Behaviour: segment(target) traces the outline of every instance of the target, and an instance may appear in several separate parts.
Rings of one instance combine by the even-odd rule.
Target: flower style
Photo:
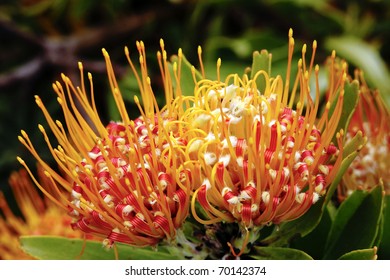
[[[306,44],[302,50],[302,58],[298,63],[298,71],[292,91],[289,93],[292,54],[294,47],[294,40],[290,29],[289,38],[289,57],[286,82],[283,83],[281,76],[272,77],[266,72],[262,70],[254,74],[252,80],[245,75],[241,78],[236,74],[229,75],[225,81],[203,79],[198,82],[194,98],[194,106],[186,111],[183,119],[190,124],[187,152],[190,158],[199,160],[202,183],[194,187],[195,191],[192,199],[192,212],[197,221],[204,224],[211,224],[222,221],[229,222],[237,222],[246,230],[271,223],[277,224],[301,217],[326,191],[327,187],[333,180],[341,163],[342,146],[341,133],[336,132],[341,113],[343,101],[345,73],[335,76],[334,84],[329,91],[329,99],[320,118],[318,119],[320,89],[318,80],[319,66],[313,67],[316,44],[314,40],[311,62],[307,68],[305,60]],[[309,84],[313,72],[315,80],[315,100],[310,96],[311,90]],[[265,89],[260,92],[256,82],[261,79],[265,80]],[[202,216],[196,207],[197,202],[202,207]],[[331,103],[336,103],[331,114]]]
[[[367,139],[367,143],[362,148],[343,176],[343,180],[339,187],[338,191],[340,200],[344,200],[350,193],[357,189],[369,190],[374,187],[383,182],[386,193],[390,195],[390,159],[389,155],[390,147],[390,112],[380,95],[378,91],[371,90],[368,86],[361,71],[356,71],[355,75],[356,79],[360,81],[360,98],[356,109],[350,121],[346,135],[346,142],[347,144],[360,130]]]
[[[23,235],[48,235],[61,236],[71,238],[82,237],[84,233],[73,231],[70,226],[71,222],[71,217],[64,215],[64,211],[45,197],[41,197],[26,171],[23,168],[22,170],[13,172],[9,179],[9,183],[14,194],[15,199],[19,208],[23,214],[23,218],[15,215],[10,208],[3,194],[0,192],[0,208],[5,218],[0,218],[0,259],[31,259],[32,257],[22,251],[19,242],[19,237]],[[38,169],[40,181],[48,188],[51,186],[51,182],[47,180],[47,177],[43,175],[43,170]]]
[[[59,194],[61,199],[57,199],[34,179],[36,184],[59,205],[68,210],[75,220],[71,226],[81,231],[105,238],[104,245],[111,246],[115,241],[137,246],[155,245],[162,240],[172,240],[188,214],[191,176],[181,163],[184,161],[185,140],[181,137],[181,125],[178,121],[178,116],[183,109],[178,101],[182,99],[179,85],[175,90],[172,83],[179,84],[182,53],[178,52],[178,62],[173,65],[173,73],[169,69],[164,44],[161,39],[161,51],[157,52],[167,104],[163,109],[159,109],[153,93],[145,59],[145,48],[143,42],[136,42],[139,54],[140,74],[130,58],[129,49],[125,48],[126,56],[139,85],[143,107],[137,97],[133,98],[140,111],[140,117],[130,120],[114,72],[108,53],[103,48],[103,54],[106,62],[109,81],[114,98],[122,120],[104,125],[100,119],[95,103],[92,75],[88,73],[90,87],[88,95],[84,82],[83,65],[79,63],[81,78],[81,87],[75,87],[69,78],[62,74],[63,86],[59,81],[52,85],[57,95],[57,99],[63,111],[65,123],[53,120],[40,98],[36,96],[36,102],[43,112],[51,130],[54,134],[59,145],[56,149],[51,142],[43,126],[39,125],[41,131],[52,155],[61,170],[70,180],[66,180],[59,173],[40,157],[24,130],[19,139],[43,167],[46,174],[55,187],[53,192]],[[72,194],[70,199],[60,194],[60,187]],[[22,159],[18,159],[35,178]]]

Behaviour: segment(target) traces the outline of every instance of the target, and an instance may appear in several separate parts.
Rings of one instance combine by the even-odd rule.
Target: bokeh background
[[[351,73],[354,67],[363,69],[370,86],[379,89],[386,101],[390,104],[390,1],[370,0],[346,1],[324,0],[268,0],[264,1],[236,0],[213,0],[209,1],[193,0],[154,0],[150,1],[130,0],[1,0],[0,5],[0,188],[12,200],[7,181],[10,172],[20,168],[16,158],[17,154],[27,161],[32,159],[17,139],[21,129],[26,130],[36,145],[45,145],[37,127],[37,123],[44,123],[42,115],[34,101],[34,95],[39,94],[54,117],[60,113],[51,84],[60,78],[60,74],[65,73],[77,82],[78,75],[77,61],[83,61],[85,70],[93,73],[98,105],[103,119],[107,122],[117,116],[110,98],[101,48],[106,48],[109,52],[122,85],[122,91],[128,101],[129,111],[137,112],[131,108],[133,95],[137,93],[136,86],[129,70],[123,51],[124,46],[128,46],[136,59],[135,40],[144,40],[147,49],[150,72],[157,95],[159,91],[158,68],[155,55],[159,47],[159,40],[163,37],[168,54],[175,54],[180,47],[190,62],[197,65],[197,49],[199,45],[203,47],[203,59],[209,74],[215,76],[215,64],[218,57],[222,58],[222,71],[242,73],[245,67],[250,66],[253,51],[266,49],[273,54],[273,71],[283,73],[287,59],[287,36],[289,28],[293,28],[298,53],[303,43],[310,45],[315,38],[318,42],[316,63],[321,64],[334,48],[337,55],[348,60]]]

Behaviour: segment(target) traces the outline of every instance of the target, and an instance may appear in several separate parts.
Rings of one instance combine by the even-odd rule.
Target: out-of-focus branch
[[[161,11],[160,9],[159,11],[153,10],[137,15],[133,15],[129,17],[121,19],[115,22],[111,25],[93,29],[87,30],[81,34],[74,36],[75,45],[74,46],[76,51],[80,51],[94,47],[99,45],[100,47],[108,38],[112,39],[121,37],[127,35],[131,32],[140,28],[149,23],[154,21],[159,20],[164,17],[167,17],[173,12],[169,10]]]
[[[21,80],[23,80],[31,78],[39,73],[42,68],[44,63],[44,59],[41,57],[37,57],[21,65],[23,66],[18,67],[11,72],[6,74],[7,75],[0,75],[0,87],[4,87],[15,83]]]
[[[4,32],[21,39],[27,43],[35,46],[42,50],[36,57],[22,65],[11,71],[0,75],[0,87],[8,86],[22,80],[27,80],[32,77],[46,66],[54,66],[60,68],[68,68],[73,67],[78,59],[79,53],[83,51],[97,46],[101,47],[105,42],[125,36],[147,24],[163,17],[168,17],[173,13],[169,10],[162,11],[161,9],[146,12],[142,14],[133,15],[119,20],[110,25],[90,29],[85,31],[80,34],[54,38],[41,38],[27,33],[8,22],[0,21],[0,28]],[[93,67],[93,70],[100,72],[106,71],[104,63],[93,61],[84,60],[84,64]]]
[[[0,29],[3,33],[4,31],[4,36],[13,36],[18,38],[25,42],[27,44],[37,46],[42,46],[42,43],[39,37],[33,35],[33,34],[29,33],[22,29],[17,27],[13,22],[7,21],[0,19]]]

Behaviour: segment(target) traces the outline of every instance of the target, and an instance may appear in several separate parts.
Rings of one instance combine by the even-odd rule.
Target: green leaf
[[[181,67],[180,87],[183,95],[190,96],[194,95],[194,88],[195,86],[192,74],[192,70],[191,69],[193,66],[187,59],[184,54],[182,54]],[[176,80],[174,79],[173,72],[173,64],[175,63],[179,63],[179,60],[177,55],[175,55],[171,57],[171,62],[169,65],[171,74],[173,78],[172,79],[174,83],[174,87],[177,88]],[[199,71],[195,69],[195,75],[197,79],[202,79],[202,75]]]
[[[315,0],[317,1],[309,0],[267,0],[266,2],[270,4],[285,3],[289,3],[289,2],[297,6],[308,7],[310,7],[316,10],[320,10],[326,8],[328,0]]]
[[[237,75],[242,76],[249,67],[246,63],[239,62],[235,61],[223,60],[221,61],[220,74],[220,80],[221,82],[225,82],[228,75],[235,74],[239,74]],[[217,80],[216,61],[204,61],[204,66],[207,79],[216,80]]]
[[[346,132],[351,118],[355,110],[358,103],[359,95],[359,83],[357,80],[351,81],[353,82],[346,81],[344,85],[344,98],[341,115],[336,131],[340,131],[342,129]],[[332,116],[337,103],[339,102],[339,92],[335,97],[333,103],[332,101],[331,107],[329,112],[329,116]],[[335,136],[334,139],[335,141]]]
[[[37,16],[49,11],[53,6],[53,1],[48,0],[44,0],[44,1],[35,2],[31,5],[21,5],[21,13],[27,16]]]
[[[376,260],[377,258],[377,249],[375,246],[374,248],[357,250],[352,251],[345,254],[340,257],[339,260]]]
[[[308,210],[304,215],[297,219],[289,222],[283,223],[279,226],[277,226],[273,233],[265,239],[261,240],[261,244],[266,245],[273,247],[277,247],[286,245],[290,243],[290,241],[296,238],[304,236],[311,232],[318,224],[321,218],[322,214],[322,209],[323,199],[321,199]]]
[[[115,260],[115,253],[114,248],[110,249],[103,248],[102,243],[95,241],[86,241],[79,239],[70,239],[61,237],[47,236],[24,236],[20,238],[21,245],[23,250],[30,255],[38,259],[49,260],[73,260],[77,259],[88,260]],[[163,248],[156,250],[149,247],[145,248],[139,248],[119,243],[116,245],[118,253],[118,259],[146,260],[158,260],[177,259],[176,257],[171,255]],[[83,243],[85,242],[85,249],[82,254]]]
[[[378,233],[379,223],[382,215],[384,195],[383,194],[383,186],[378,186],[369,192],[359,190],[354,192],[340,205],[331,229],[326,244],[324,259],[336,259],[348,252],[354,250],[370,248],[373,244]]]
[[[338,172],[335,177],[328,189],[327,192],[324,205],[327,205],[330,201],[342,178],[344,174],[352,162],[356,157],[358,154],[360,149],[356,149],[356,150],[352,152],[353,153],[347,155],[343,152],[343,159],[340,167]],[[359,147],[361,147],[363,142],[356,142],[356,145],[360,143]]]
[[[345,147],[343,151],[343,159],[339,170],[331,184],[328,188],[325,199],[324,206],[328,205],[343,176],[346,171],[356,157],[363,146],[367,142],[367,138],[363,136],[361,132],[358,132],[352,139]]]
[[[312,260],[312,257],[310,256],[306,253],[302,251],[295,249],[291,248],[275,247],[263,247],[257,246],[255,247],[254,248],[254,253],[249,255],[252,258],[258,260]]]
[[[343,154],[343,158],[344,158],[349,155],[358,150],[361,150],[362,146],[367,142],[367,137],[362,135],[364,134],[360,131],[358,131],[355,135],[344,147]]]
[[[389,260],[390,258],[390,237],[389,239],[390,233],[390,195],[386,195],[385,198],[385,202],[383,220],[384,222],[383,227],[383,231],[382,235],[383,237],[379,246],[379,250],[378,253],[379,259],[384,259]]]
[[[386,215],[386,195],[384,198],[382,210],[382,214],[381,214],[379,223],[378,224],[378,230],[377,234],[373,243],[373,247],[378,247],[382,241],[384,235],[385,213]]]
[[[314,230],[307,235],[301,238],[292,240],[289,247],[301,250],[307,253],[315,259],[322,259],[325,247],[325,242],[317,242],[320,240],[326,240],[330,229],[332,225],[331,217],[329,211],[329,207],[325,207],[320,223],[316,226]]]
[[[339,37],[328,37],[325,42],[325,47],[330,50],[336,50],[338,54],[359,68],[363,70],[368,83],[373,87],[379,89],[389,106],[390,103],[390,95],[386,93],[390,92],[390,86],[389,82],[390,78],[390,74],[385,62],[381,57],[379,51],[371,45],[356,37],[348,36],[343,36]]]
[[[272,57],[271,54],[269,54],[267,50],[262,50],[259,54],[258,50],[253,53],[253,59],[251,71],[251,79],[253,79],[256,74],[257,73],[262,70],[266,72],[270,77],[271,73],[271,61]],[[257,88],[260,92],[264,92],[266,86],[265,82],[265,77],[261,74],[256,80]]]
[[[241,58],[245,58],[249,56],[253,49],[249,41],[245,38],[232,38],[224,36],[217,35],[208,39],[207,43],[204,50],[205,56],[207,53],[206,60],[215,60],[218,53],[221,53],[221,50],[226,49],[230,50],[232,52],[237,56]],[[216,22],[218,25],[221,22]]]
[[[366,144],[367,138],[363,136],[362,132],[358,132],[349,142],[344,148],[343,153],[343,159],[341,165],[337,174],[335,178],[329,187],[325,199],[324,206],[328,205],[343,176],[346,171],[358,154],[362,147]]]
[[[87,15],[88,17],[88,13],[91,12],[96,4],[97,3],[93,0],[83,0],[85,1],[81,1],[71,2],[71,4],[69,8],[71,16],[72,16],[72,20],[77,21],[83,20]]]

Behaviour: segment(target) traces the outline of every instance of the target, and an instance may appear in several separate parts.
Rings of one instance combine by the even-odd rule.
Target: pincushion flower
[[[29,176],[24,169],[13,172],[8,180],[12,190],[17,204],[23,216],[23,218],[14,214],[10,208],[2,192],[0,194],[0,211],[5,218],[0,218],[0,259],[33,259],[20,248],[19,237],[23,235],[51,235],[72,238],[80,238],[84,235],[82,232],[72,230],[70,226],[71,222],[71,217],[67,216],[63,210],[53,203],[46,197],[42,197],[38,192],[35,185],[31,181]],[[51,184],[43,174],[43,170],[39,169],[39,176],[41,183],[50,188]]]
[[[155,245],[163,240],[169,241],[175,238],[177,230],[186,219],[189,209],[190,175],[181,163],[184,159],[185,141],[181,136],[181,125],[177,120],[179,114],[183,109],[176,100],[181,100],[180,87],[173,89],[173,83],[180,80],[181,49],[178,54],[179,62],[173,65],[173,73],[169,71],[166,51],[161,40],[161,51],[158,56],[167,104],[163,109],[159,110],[151,86],[151,81],[148,75],[145,54],[145,48],[143,42],[136,42],[139,53],[140,74],[130,58],[129,50],[125,48],[126,57],[138,81],[143,106],[136,96],[135,101],[140,111],[140,117],[133,120],[129,118],[114,72],[108,53],[103,48],[103,53],[106,63],[109,83],[122,120],[103,124],[96,109],[92,75],[88,72],[89,91],[84,83],[83,65],[79,63],[81,78],[81,86],[76,88],[67,76],[62,75],[62,83],[56,82],[53,87],[64,116],[65,124],[57,120],[53,120],[39,96],[35,96],[36,102],[44,114],[51,131],[55,136],[58,146],[54,146],[48,136],[43,125],[39,126],[49,149],[59,168],[67,180],[43,159],[30,140],[27,133],[23,130],[19,139],[43,167],[46,175],[55,187],[53,192],[60,195],[60,199],[56,199],[46,188],[34,179],[37,185],[60,206],[69,211],[74,220],[72,227],[87,233],[104,238],[104,245],[111,246],[115,241],[137,246]],[[65,189],[72,197],[66,197],[60,193],[60,189]],[[18,158],[30,173],[35,178],[23,160]]]
[[[231,223],[236,222],[246,230],[272,223],[277,224],[295,219],[302,215],[323,195],[334,178],[341,163],[342,145],[341,134],[336,131],[340,117],[343,103],[345,73],[335,76],[334,84],[329,91],[328,101],[323,112],[319,114],[319,100],[320,93],[318,77],[319,66],[312,66],[317,42],[313,43],[313,52],[310,65],[305,63],[306,45],[302,50],[302,58],[298,63],[298,71],[291,92],[290,88],[291,63],[294,41],[291,30],[289,36],[289,54],[287,77],[284,83],[281,76],[274,77],[262,70],[254,74],[252,78],[235,74],[229,75],[225,81],[205,79],[198,81],[194,97],[194,106],[186,111],[183,117],[190,125],[187,152],[190,158],[199,160],[201,184],[193,187],[196,190],[192,198],[192,212],[197,221],[204,224],[211,224],[223,221]],[[265,80],[265,89],[260,91],[256,83],[261,79]],[[314,74],[315,87],[310,89],[310,80]],[[196,208],[197,203],[203,210],[202,214]],[[330,114],[331,103],[337,103]],[[315,94],[315,100],[311,98],[311,93]]]
[[[390,195],[390,158],[389,154],[390,148],[390,113],[379,92],[369,88],[364,78],[363,72],[356,71],[355,76],[360,82],[360,98],[356,109],[351,119],[346,135],[346,140],[347,144],[360,130],[367,139],[367,142],[362,148],[343,176],[342,184],[339,185],[339,197],[341,201],[352,192],[358,189],[369,190],[376,186],[382,182],[386,193]]]

